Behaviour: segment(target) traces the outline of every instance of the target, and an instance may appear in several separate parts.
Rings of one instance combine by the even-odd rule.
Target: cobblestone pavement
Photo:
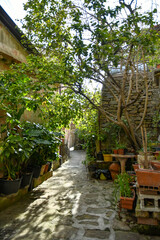
[[[99,181],[89,179],[85,167],[82,163],[85,158],[85,153],[81,151],[73,151],[71,154],[71,159],[64,164],[57,170],[53,174],[53,176],[31,192],[23,199],[0,213],[0,239],[3,240],[81,240],[98,240],[102,239],[117,240],[158,240],[160,237],[156,236],[153,237],[139,234],[139,233],[133,230],[136,225],[132,216],[122,214],[122,220],[119,220],[117,212],[113,203],[112,193],[113,189],[113,183],[108,181]]]

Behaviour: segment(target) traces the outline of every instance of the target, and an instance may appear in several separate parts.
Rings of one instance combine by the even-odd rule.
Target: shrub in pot
[[[7,136],[0,144],[0,162],[2,163],[3,167],[4,175],[3,179],[0,179],[1,193],[8,194],[14,193],[17,192],[19,188],[21,183],[22,167],[22,166],[29,158],[31,150],[30,145],[27,140],[22,137],[19,133],[11,129],[7,132]],[[9,186],[14,184],[15,182],[15,186]]]
[[[132,181],[132,177],[127,173],[122,173],[118,175],[114,182],[114,194],[116,202],[118,199],[120,202],[120,207],[123,208],[130,210],[132,210],[134,205],[133,206],[135,198],[135,193],[133,189],[132,189],[130,185]]]
[[[159,166],[156,166],[153,162],[155,161],[153,161],[155,157],[151,152],[148,152],[147,141],[147,133],[145,128],[141,127],[142,141],[143,148],[141,154],[138,155],[138,162],[139,164],[138,169],[135,170],[137,177],[137,181],[140,188],[147,188],[151,191],[153,191],[160,187],[159,180],[160,182],[160,175]]]
[[[118,151],[118,154],[124,155],[126,147],[126,145],[122,143],[118,143],[117,145],[116,143],[116,147]]]
[[[44,165],[48,162],[48,159],[54,158],[55,154],[56,151],[57,153],[58,147],[61,143],[60,137],[61,135],[61,133],[57,133],[50,131],[42,125],[34,123],[27,122],[24,127],[24,135],[32,141],[34,147],[32,153],[30,157],[30,167],[37,169]],[[34,173],[34,177],[38,177],[38,173],[35,175]]]

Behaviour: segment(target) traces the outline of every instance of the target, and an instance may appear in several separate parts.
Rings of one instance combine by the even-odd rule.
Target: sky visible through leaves
[[[4,9],[7,13],[17,25],[21,28],[21,22],[18,20],[23,19],[24,15],[25,17],[25,12],[23,9],[23,4],[27,2],[27,0],[0,0],[0,4]],[[155,8],[157,8],[157,13],[156,18],[155,20],[160,22],[160,1],[158,0],[137,0],[137,5],[141,7],[143,11],[152,10]],[[113,1],[108,1],[110,5],[111,6],[115,6],[118,1],[119,0],[111,0]],[[99,85],[94,86],[96,85],[90,83],[89,86],[90,89],[98,87],[99,89]],[[83,1],[81,0],[74,0],[74,1],[77,5],[81,5]],[[128,2],[131,2],[131,0],[128,0]]]
[[[20,28],[21,26],[20,22],[17,21],[17,19],[21,19],[25,16],[25,12],[23,9],[23,3],[25,3],[28,1],[26,0],[1,0],[0,3],[0,4],[8,14],[16,23]],[[160,22],[160,19],[158,19],[160,15],[160,1],[158,0],[137,0],[137,4],[142,7],[142,9],[146,10],[151,10],[155,8],[157,8],[158,12],[157,13],[157,21],[159,20]],[[114,5],[119,1],[117,0],[112,0],[114,1],[110,1],[109,0],[110,4]],[[80,3],[83,1],[81,0],[73,0],[79,3]]]

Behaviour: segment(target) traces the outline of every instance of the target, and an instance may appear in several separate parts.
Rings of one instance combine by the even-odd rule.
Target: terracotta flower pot
[[[132,210],[133,208],[133,206],[135,198],[135,192],[133,189],[132,193],[133,191],[133,197],[128,198],[130,197],[122,197],[121,195],[120,200],[120,204],[121,208],[128,209],[128,210]]]
[[[113,153],[115,154],[118,154],[118,149],[113,149]]]
[[[140,187],[141,186],[150,187],[150,188],[157,189],[157,190],[160,189],[160,171],[147,169],[137,169],[136,171],[137,181]]]
[[[124,149],[118,149],[118,154],[123,155],[124,155]]]

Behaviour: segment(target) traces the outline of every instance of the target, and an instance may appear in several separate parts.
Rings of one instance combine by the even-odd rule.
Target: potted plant
[[[103,157],[105,162],[109,162],[112,161],[112,150],[111,149],[107,149],[103,151]]]
[[[123,155],[124,155],[125,150],[126,148],[126,144],[122,143],[118,143],[117,142],[116,147],[118,151],[118,154]]]
[[[154,157],[149,151],[148,153],[147,142],[147,133],[145,128],[141,127],[142,140],[143,146],[143,151],[141,155],[138,155],[138,166],[135,171],[136,172],[137,180],[138,184],[140,188],[147,188],[151,191],[154,191],[160,187],[160,173],[159,168],[160,170],[158,163],[154,163]]]
[[[24,162],[28,159],[29,159],[30,153],[30,149],[26,140],[18,133],[14,131],[10,130],[7,133],[7,137],[1,142],[0,161],[2,163],[4,172],[4,176],[0,181],[0,185],[1,193],[6,194],[11,194],[16,192],[19,190],[22,178],[21,179],[22,173],[22,166]]]
[[[26,136],[33,142],[34,148],[30,157],[30,167],[34,168],[34,173],[33,177],[37,178],[39,175],[43,175],[45,168],[47,172],[48,164],[48,159],[50,159],[54,157],[54,153],[58,150],[57,149],[61,142],[60,137],[61,134],[50,131],[42,125],[34,123],[27,122],[24,127],[24,135]],[[46,166],[47,163],[47,168]]]
[[[131,188],[130,184],[132,181],[132,177],[127,173],[123,173],[118,175],[114,182],[114,192],[115,200],[119,199],[120,203],[120,207],[125,209],[132,210],[134,205],[135,195],[135,191],[132,189]]]
[[[102,151],[101,151],[97,153],[97,158],[98,160],[102,160],[103,161],[104,160]]]

